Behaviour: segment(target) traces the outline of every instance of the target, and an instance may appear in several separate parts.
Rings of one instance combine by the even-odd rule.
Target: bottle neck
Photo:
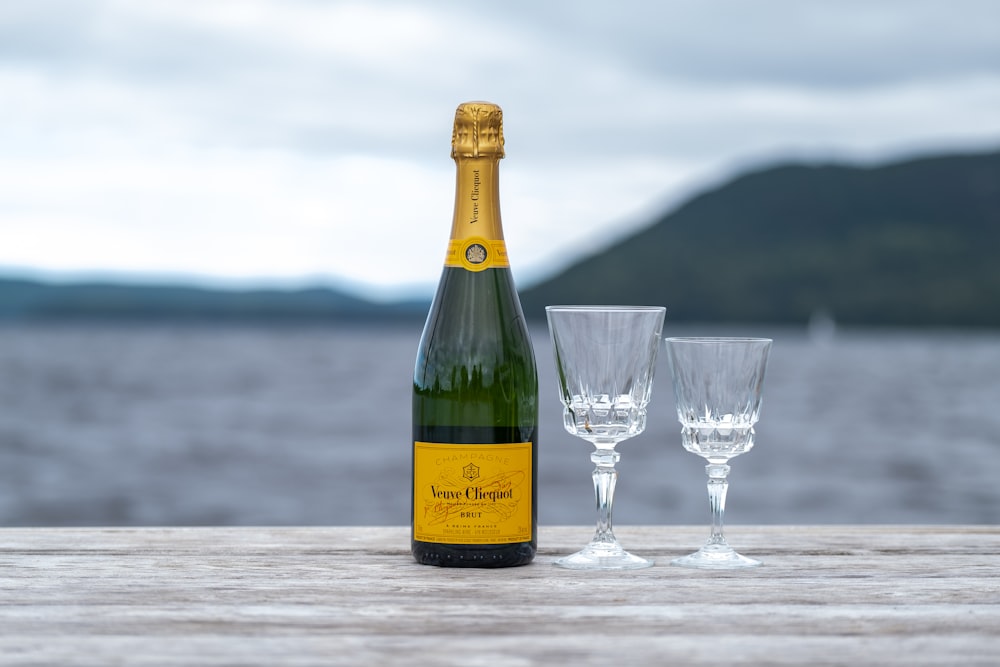
[[[456,159],[457,168],[454,215],[450,240],[445,266],[460,267],[470,271],[480,271],[490,268],[509,268],[501,221],[499,199],[499,158],[495,156],[480,157],[460,157]]]
[[[476,237],[488,240],[503,240],[499,201],[499,159],[495,156],[473,158],[463,157],[457,159],[455,202],[451,240],[462,240],[472,237]]]

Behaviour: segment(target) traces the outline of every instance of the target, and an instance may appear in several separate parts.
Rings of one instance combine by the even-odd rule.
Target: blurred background
[[[756,450],[733,462],[728,520],[733,523],[901,522],[997,523],[1000,514],[1000,265],[994,258],[1000,232],[1000,5],[986,0],[916,1],[506,2],[485,13],[465,2],[422,2],[13,0],[0,5],[0,525],[404,524],[409,521],[410,391],[414,354],[450,230],[455,172],[448,150],[455,106],[483,98],[504,107],[507,154],[501,176],[503,222],[514,273],[535,338],[542,392],[539,518],[544,524],[593,522],[588,445],[563,432],[542,306],[557,301],[655,303],[667,306],[668,333],[766,334],[775,338]],[[615,519],[620,523],[706,523],[703,461],[681,449],[667,370],[661,362],[647,432],[624,445]]]

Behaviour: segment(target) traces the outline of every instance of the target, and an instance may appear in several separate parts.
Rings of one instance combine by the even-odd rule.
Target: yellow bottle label
[[[414,503],[414,539],[419,541],[452,544],[497,544],[526,542],[532,539],[532,443],[478,444],[451,444],[418,442],[414,442]]]
[[[491,268],[508,268],[509,264],[505,242],[501,240],[489,240],[477,237],[472,237],[459,240],[450,240],[444,266],[453,267],[459,267],[476,272]]]

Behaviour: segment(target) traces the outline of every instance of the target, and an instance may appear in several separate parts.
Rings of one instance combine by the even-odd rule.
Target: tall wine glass
[[[708,488],[712,517],[711,536],[698,552],[671,561],[676,565],[691,567],[725,569],[759,566],[759,561],[740,555],[727,543],[723,533],[723,522],[731,458],[750,450],[754,444],[754,424],[758,421],[765,370],[772,340],[763,338],[666,338],[665,343],[673,379],[678,417],[682,427],[682,440],[684,448],[707,459]]]
[[[597,529],[591,542],[580,551],[556,561],[556,565],[573,569],[634,569],[652,566],[653,562],[629,553],[620,546],[612,531],[612,505],[617,476],[615,466],[621,455],[614,449],[618,443],[641,433],[645,428],[646,408],[651,395],[656,359],[665,312],[664,307],[616,306],[548,306],[546,310],[555,357],[561,400],[564,406],[564,426],[568,432],[593,444],[595,449],[590,458],[596,466],[593,476],[597,506]]]

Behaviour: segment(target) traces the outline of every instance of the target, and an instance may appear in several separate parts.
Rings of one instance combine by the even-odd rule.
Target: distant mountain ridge
[[[386,307],[330,288],[320,287],[291,290],[271,289],[231,290],[184,286],[135,285],[104,282],[59,284],[30,280],[0,278],[0,320],[25,320],[40,321],[58,319],[209,321],[321,321],[338,322],[392,319],[415,316],[426,312],[427,304],[423,302],[401,302]]]
[[[803,323],[820,311],[843,323],[873,325],[1000,326],[1000,152],[915,159],[878,167],[784,165],[749,173],[694,198],[645,229],[572,266],[550,280],[522,292],[522,303],[529,317],[540,317],[547,303],[644,303],[666,305],[671,321]]]
[[[548,303],[639,303],[665,305],[671,322],[805,323],[816,313],[828,314],[839,323],[867,325],[1000,326],[1000,157],[1000,152],[930,157],[870,168],[844,165],[782,165],[749,173],[694,197],[645,228],[572,265],[546,281],[520,291],[527,318],[540,320]],[[430,299],[380,304],[332,288],[228,290],[186,286],[158,286],[89,282],[63,284],[0,277],[0,321],[71,319],[204,321],[294,321],[343,322],[423,318]]]

